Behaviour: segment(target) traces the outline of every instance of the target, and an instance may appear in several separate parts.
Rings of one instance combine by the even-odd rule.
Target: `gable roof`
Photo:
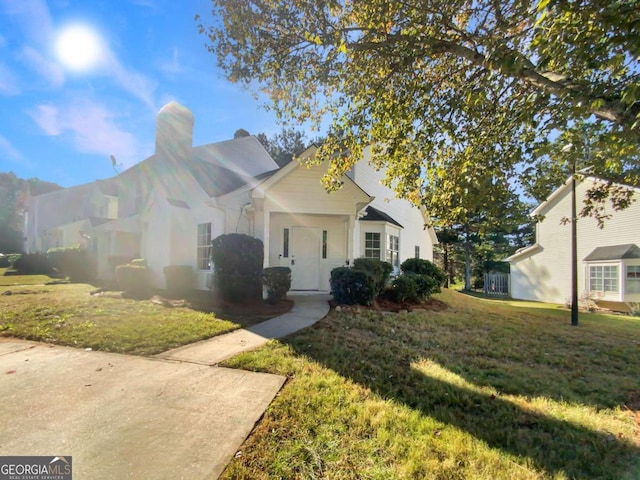
[[[403,226],[386,213],[379,210],[373,207],[369,206],[365,210],[365,215],[358,220],[363,221],[382,221],[390,223],[395,225],[401,228],[405,228]]]
[[[248,136],[196,147],[193,148],[190,159],[197,164],[198,162],[216,166],[234,173],[239,177],[255,177],[268,171],[279,170],[278,164],[274,161],[255,136]]]
[[[591,253],[584,258],[584,261],[588,262],[593,261],[604,261],[626,259],[640,259],[640,248],[634,244],[625,244],[623,245],[607,246],[595,248]]]
[[[562,195],[566,191],[571,189],[572,180],[572,176],[569,176],[566,181],[549,195],[549,197],[537,206],[529,215],[532,216],[540,215],[548,210],[552,205],[554,200]],[[603,183],[608,183],[609,180],[594,176],[588,176],[581,180],[577,178],[576,183],[578,184],[583,181],[589,181],[594,184],[598,182]],[[617,182],[612,182],[613,184],[629,188],[639,192],[640,190],[637,186],[622,184]]]

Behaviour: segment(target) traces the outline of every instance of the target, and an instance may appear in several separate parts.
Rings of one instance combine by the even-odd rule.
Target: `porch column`
[[[349,265],[353,265],[353,261],[356,257],[355,247],[357,240],[354,238],[356,233],[355,223],[356,215],[349,215],[347,222],[347,260],[349,261]]]
[[[263,237],[264,255],[263,266],[264,268],[269,267],[270,245],[270,211],[266,209],[263,212]]]

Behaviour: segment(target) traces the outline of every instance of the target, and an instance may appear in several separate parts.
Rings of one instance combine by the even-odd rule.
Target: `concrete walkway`
[[[270,339],[288,335],[321,319],[328,311],[327,296],[294,296],[295,307],[289,313],[227,336],[234,338],[222,341],[214,339],[165,353],[166,358],[180,358],[180,362],[84,350],[13,339],[0,339],[0,426],[0,456],[48,455],[73,457],[73,479],[214,479],[218,477],[244,441],[284,383],[282,376],[207,366],[241,351],[255,348]]]
[[[328,312],[330,295],[318,294],[314,295],[292,295],[288,296],[295,302],[292,310],[288,313],[245,329],[240,329],[233,332],[215,337],[211,339],[184,346],[159,354],[157,358],[193,363],[203,365],[215,365],[241,352],[253,350],[267,343],[270,339],[281,338],[312,325],[324,317]]]

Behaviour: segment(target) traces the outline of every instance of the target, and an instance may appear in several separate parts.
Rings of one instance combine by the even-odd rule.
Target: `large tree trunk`
[[[449,288],[452,282],[451,275],[451,269],[449,263],[449,244],[444,243],[443,248],[444,246],[443,253],[443,265],[445,273],[446,273],[445,288]]]
[[[465,224],[464,231],[465,236],[464,241],[465,263],[465,290],[470,291],[471,289],[471,247],[469,226]]]

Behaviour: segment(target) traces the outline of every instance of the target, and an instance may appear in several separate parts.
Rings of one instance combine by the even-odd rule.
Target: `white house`
[[[605,220],[603,229],[599,228],[596,219],[588,217],[577,219],[578,290],[580,295],[586,294],[612,308],[624,309],[624,303],[640,302],[640,203],[633,201],[627,209],[616,211],[607,206],[611,218]],[[552,193],[547,200],[538,206],[530,215],[544,218],[536,224],[536,241],[534,245],[520,250],[505,260],[511,265],[511,294],[513,298],[559,303],[565,303],[571,296],[571,225],[563,220],[571,218],[571,177],[567,182]],[[576,185],[577,211],[581,210],[587,190],[602,180],[594,177],[587,177]],[[633,188],[635,197],[640,189]]]
[[[156,287],[164,286],[163,267],[170,265],[191,265],[198,273],[198,288],[205,290],[210,279],[209,246],[212,238],[224,233],[245,233],[262,239],[265,251],[265,266],[289,266],[292,270],[292,290],[328,290],[330,269],[352,263],[354,259],[363,256],[389,260],[396,268],[406,258],[417,257],[431,260],[436,237],[423,212],[406,201],[395,198],[393,191],[379,183],[384,175],[368,165],[368,154],[345,176],[343,188],[328,194],[319,181],[327,167],[304,163],[314,155],[315,148],[310,148],[297,160],[279,168],[255,137],[251,136],[196,147],[192,146],[193,114],[186,108],[172,101],[157,116],[155,154],[113,178],[29,198],[25,222],[25,252],[35,252],[58,246],[86,245],[97,253],[99,279],[111,278],[114,266],[132,258],[146,258]]]

